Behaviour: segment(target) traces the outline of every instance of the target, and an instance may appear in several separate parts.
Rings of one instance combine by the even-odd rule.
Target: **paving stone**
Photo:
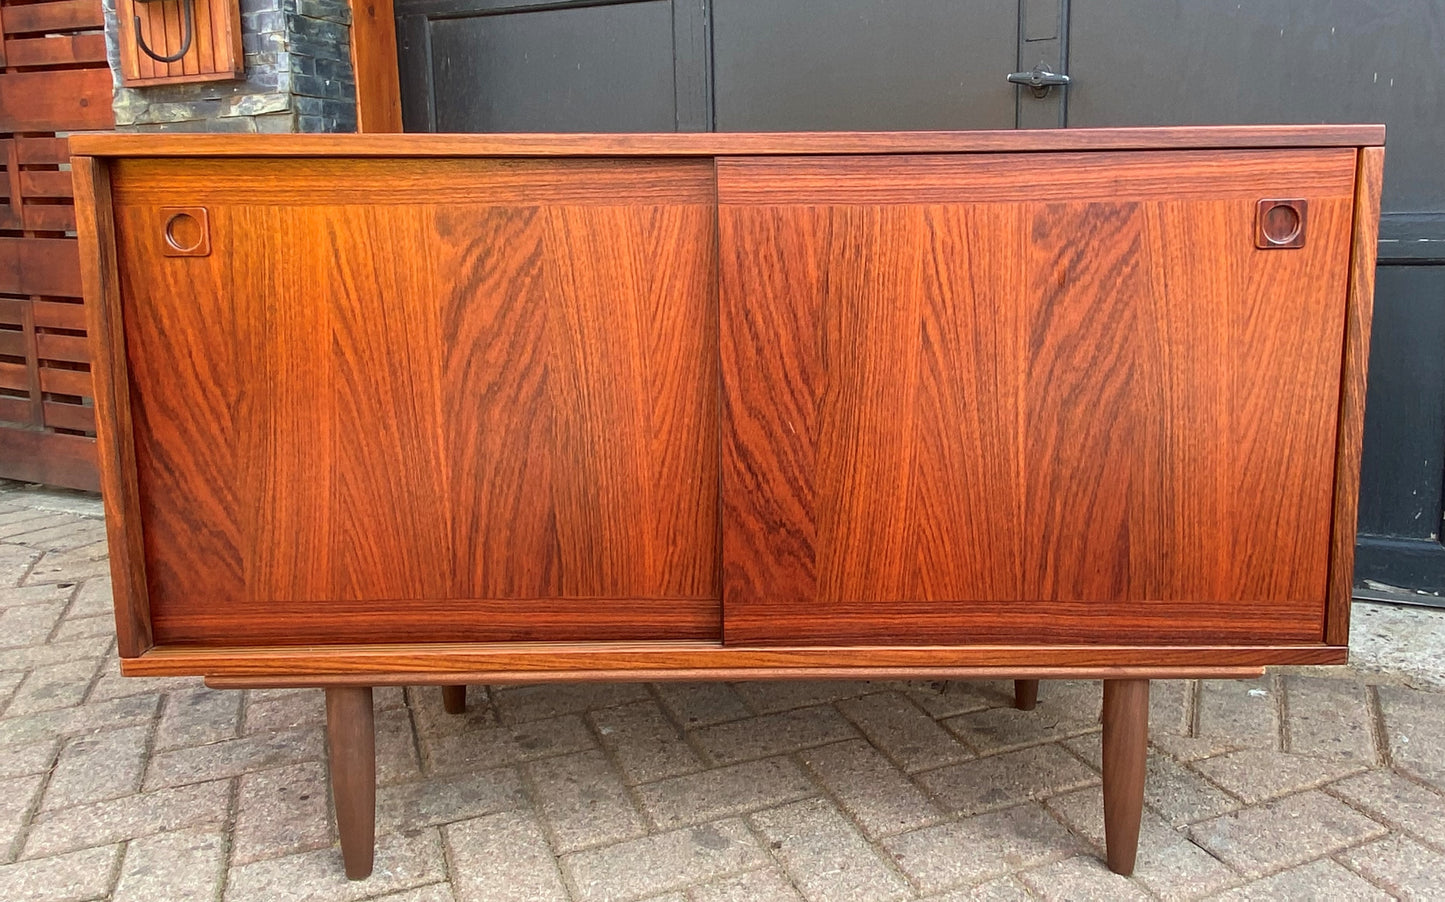
[[[21,684],[12,697],[6,711],[8,715],[30,714],[78,705],[83,699],[96,673],[98,660],[82,660],[36,668]]]
[[[63,551],[90,545],[106,540],[103,525],[90,520],[83,520],[67,517],[68,521],[45,528],[28,531],[21,534],[6,537],[6,541],[47,550]]]
[[[1193,899],[1236,883],[1240,879],[1235,872],[1147,809],[1142,818],[1134,879],[1164,900]],[[1087,789],[1051,798],[1045,803],[1070,829],[1093,845],[1098,855],[1103,856],[1105,846],[1102,795],[1098,789]]]
[[[663,830],[713,820],[815,795],[818,790],[795,763],[786,757],[775,757],[722,767],[641,786],[636,791],[646,812]]]
[[[656,684],[655,690],[660,701],[676,720],[690,728],[710,725],[751,716],[751,712],[731,685],[719,682],[697,683],[680,683],[667,682]]]
[[[28,534],[45,531],[60,526],[73,526],[79,519],[67,514],[38,511],[27,511],[13,513],[0,522],[0,539],[8,543],[21,544],[28,544],[23,537]]]
[[[1250,749],[1193,762],[1193,766],[1210,779],[1249,804],[1275,798],[1304,789],[1314,788],[1364,769],[1366,765],[1357,760],[1345,757],[1319,758],[1296,755],[1264,749]]]
[[[451,873],[458,902],[566,902],[567,896],[552,849],[548,846],[541,827],[529,812],[504,812],[451,825],[443,829],[451,862]]]
[[[973,753],[915,705],[901,692],[887,691],[838,702],[837,707],[876,746],[900,767],[910,772],[947,765],[973,757]]]
[[[103,896],[108,891],[115,863],[122,849],[118,844],[104,847],[87,849],[64,855],[0,866],[0,898],[10,902],[78,902]]]
[[[525,806],[526,794],[519,774],[511,766],[440,777],[432,777],[416,782],[379,787],[377,793],[377,823],[380,831],[414,832],[425,827],[462,820]]]
[[[1157,734],[1187,735],[1192,729],[1192,699],[1196,681],[1190,680],[1153,680],[1150,689],[1149,722],[1151,736]]]
[[[731,684],[735,690],[749,708],[758,714],[767,714],[830,703],[837,700],[860,695],[879,689],[878,684],[865,681],[823,680],[819,681],[789,680],[785,681],[749,681]]]
[[[1400,769],[1445,791],[1445,717],[1440,716],[1441,694],[1393,686],[1377,687],[1391,761]]]
[[[21,838],[31,812],[45,779],[43,774],[32,775],[0,780],[0,862],[12,861],[18,852]]]
[[[449,883],[437,883],[429,885],[373,898],[368,902],[456,902],[456,898],[453,893]]]
[[[27,745],[58,737],[70,736],[95,730],[121,727],[152,720],[160,703],[159,695],[143,695],[94,704],[88,704],[22,716],[12,716],[0,719],[0,745]]]
[[[7,609],[36,605],[55,610],[57,616],[64,613],[68,604],[77,591],[75,585],[43,584],[42,585],[21,587],[7,586],[0,587],[0,608]]]
[[[1389,902],[1393,897],[1369,883],[1336,862],[1326,859],[1299,866],[1221,894],[1213,898],[1213,902],[1316,902],[1320,900],[1336,900],[1354,902]]]
[[[1041,805],[1032,803],[926,828],[885,839],[881,841],[900,868],[924,894],[935,893],[1070,857],[1082,850],[1078,841],[1045,812]]]
[[[1254,680],[1201,680],[1198,704],[1198,737],[1212,740],[1228,747],[1239,748],[1278,748],[1278,732],[1277,703],[1270,676]]]
[[[83,661],[92,661],[98,667],[114,642],[113,637],[89,637],[65,642],[53,642],[45,644],[7,650],[0,657],[0,671],[7,672],[70,664]]]
[[[976,886],[962,888],[936,896],[931,896],[924,902],[1033,902],[1036,898],[1016,877],[1006,876],[992,880]]]
[[[1167,822],[1176,827],[1206,819],[1239,808],[1240,802],[1210,783],[1169,756],[1155,754],[1148,757],[1146,764],[1145,802]]]
[[[109,575],[106,543],[101,541],[94,544],[68,550],[44,552],[31,568],[22,582],[26,585],[35,585],[45,583],[76,582]]]
[[[419,734],[428,737],[453,736],[497,726],[501,721],[486,686],[467,686],[467,705],[464,713],[454,715],[445,711],[440,687],[431,686],[409,687],[406,691],[406,706],[414,719]]]
[[[191,902],[214,899],[218,896],[224,875],[226,838],[222,831],[199,829],[176,831],[134,840],[127,845],[118,883],[111,902]]]
[[[145,784],[147,790],[190,784],[303,761],[323,759],[325,755],[324,732],[318,727],[272,733],[255,734],[199,746],[160,752],[151,757]]]
[[[403,707],[375,712],[375,740],[378,786],[424,779],[409,711]]]
[[[989,681],[937,681],[919,684],[911,684],[906,692],[929,715],[938,719],[990,708],[1013,704],[1013,682]]]
[[[121,676],[118,663],[113,658],[106,658],[101,665],[101,674],[87,698],[87,703],[92,705],[102,702],[143,695],[154,695],[159,696],[202,686],[200,678],[159,677],[155,678]]]
[[[592,712],[589,716],[603,743],[614,755],[627,781],[632,784],[650,782],[699,771],[703,766],[700,759],[687,743],[683,734],[665,714],[656,701],[648,700]]]
[[[1316,790],[1234,812],[1196,825],[1189,831],[1192,840],[1223,861],[1248,876],[1260,876],[1317,858],[1382,835],[1386,832],[1384,827],[1349,808],[1334,798]]]
[[[233,866],[330,846],[333,840],[331,811],[327,793],[328,770],[317,761],[242,774],[239,784],[235,822],[231,838]]]
[[[60,744],[59,740],[51,739],[27,745],[11,746],[0,746],[0,778],[5,778],[48,772],[55,762]]]
[[[718,879],[706,884],[689,889],[688,898],[693,902],[803,902],[803,898],[783,874],[772,867],[740,875]]]
[[[245,712],[240,732],[251,733],[290,729],[314,725],[324,725],[326,721],[324,691],[315,689],[296,689],[270,692],[263,694],[249,693],[245,701]],[[229,692],[230,695],[241,696],[238,692]]]
[[[224,898],[228,902],[349,902],[445,880],[446,872],[440,837],[436,829],[428,829],[412,835],[387,834],[377,837],[374,872],[366,881],[349,881],[345,876],[339,849],[333,847],[232,867],[229,872]]]
[[[559,716],[641,700],[650,697],[646,685],[638,683],[555,683],[532,686],[506,687],[494,691],[495,704],[504,721],[517,723],[554,718]]]
[[[817,706],[786,711],[700,729],[693,732],[694,739],[716,764],[725,764],[791,752],[857,736],[853,726],[832,706]]]
[[[729,819],[648,836],[602,848],[573,853],[562,857],[562,866],[579,902],[623,902],[708,881],[721,876],[757,869],[769,860],[741,820]]]
[[[1407,837],[1394,835],[1342,852],[1337,857],[1343,864],[1410,902],[1440,899],[1445,896],[1445,886],[1442,882],[1442,876],[1445,872],[1445,856]]]
[[[86,579],[76,592],[74,600],[67,612],[71,616],[85,616],[114,615],[112,583],[107,570],[101,575]]]
[[[1057,745],[1039,746],[965,762],[922,774],[916,779],[948,810],[968,815],[1013,806],[1025,801],[1098,783],[1099,775]]]
[[[97,802],[133,793],[139,790],[145,767],[150,728],[146,724],[71,739],[61,752],[44,795],[42,809],[50,809]]]
[[[646,833],[644,821],[631,801],[620,777],[605,754],[599,750],[587,751],[542,760],[526,765],[540,812],[548,827],[556,850],[563,853],[633,838]]]
[[[1367,687],[1356,679],[1324,678],[1290,674],[1282,677],[1285,699],[1287,748],[1290,752],[1318,757],[1340,757],[1371,765],[1377,760],[1373,726],[1374,719],[1370,710]]]
[[[189,689],[181,689],[167,693],[156,733],[155,748],[160,751],[183,747],[211,744],[235,738],[238,734],[241,713],[242,693],[232,690],[216,690],[202,686]]]
[[[1080,856],[1071,858],[1020,874],[1019,879],[1040,898],[1049,902],[1088,902],[1092,900],[1148,900],[1153,898],[1130,879],[1110,872],[1104,864],[1092,856]]]
[[[942,812],[927,796],[874,747],[862,740],[852,740],[821,747],[801,753],[802,759],[818,780],[871,839],[918,828],[942,820]]]
[[[114,636],[115,623],[113,615],[98,615],[77,618],[67,617],[62,619],[54,634],[53,641],[62,642],[71,640]]]
[[[1096,717],[1075,717],[1046,711],[1041,704],[1037,710],[1021,711],[1011,707],[988,709],[945,720],[943,725],[979,754],[985,755],[1053,742],[1100,729]]]
[[[906,881],[877,855],[865,838],[827,800],[815,799],[798,802],[753,814],[750,819],[761,833],[795,885],[809,902],[879,902],[906,898],[912,895]]]
[[[58,604],[27,604],[22,606],[6,607],[0,614],[0,647],[8,648],[29,646],[45,642],[61,619],[64,609],[63,602]]]
[[[29,572],[33,565],[39,559],[39,553],[26,547],[13,545],[0,545],[0,584],[7,587],[16,586]]]
[[[28,675],[24,670],[17,672],[0,673],[0,710],[2,710]]]
[[[431,736],[421,733],[424,769],[429,773],[460,772],[521,762],[597,747],[593,735],[581,718],[575,715],[512,726],[496,726],[484,727],[453,735]]]
[[[1182,762],[1190,762],[1227,753],[1238,748],[1236,744],[1221,737],[1199,737],[1151,732],[1149,739],[1151,746],[1158,751]],[[1098,737],[1091,737],[1095,743],[1096,753],[1098,748]],[[1067,743],[1072,747],[1083,739]]]
[[[1374,819],[1426,841],[1438,844],[1445,840],[1445,796],[1390,771],[1375,771],[1330,784],[1328,791],[1364,811]]]
[[[217,780],[212,782],[132,795],[93,804],[41,812],[33,819],[22,857],[29,858],[43,857],[80,848],[133,839],[188,827],[218,827],[226,821],[231,789],[230,780]]]

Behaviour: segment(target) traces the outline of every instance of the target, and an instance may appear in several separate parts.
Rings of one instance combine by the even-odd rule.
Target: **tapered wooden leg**
[[[337,825],[347,877],[356,881],[368,877],[373,870],[376,781],[373,694],[371,687],[326,688],[327,729],[330,752],[330,770]]]
[[[1039,687],[1039,680],[1021,680],[1015,680],[1015,709],[1026,711],[1033,710],[1037,702]]]
[[[1107,865],[1112,872],[1127,876],[1131,874],[1135,865],[1144,793],[1148,732],[1149,681],[1142,679],[1105,680],[1103,684],[1103,799]]]
[[[442,687],[443,706],[446,712],[453,715],[466,713],[466,705],[467,687],[463,685],[447,685]]]

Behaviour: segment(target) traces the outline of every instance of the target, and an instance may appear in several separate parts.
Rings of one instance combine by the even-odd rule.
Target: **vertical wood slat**
[[[1351,239],[1350,279],[1347,299],[1335,475],[1335,507],[1332,518],[1330,572],[1323,638],[1328,645],[1348,645],[1358,511],[1359,486],[1370,335],[1376,269],[1377,237],[1384,158],[1383,147],[1364,147],[1358,151],[1353,229]]]
[[[357,132],[362,133],[398,133],[402,131],[402,122],[396,27],[392,0],[362,0],[352,4],[353,14],[350,32],[351,50],[357,107]]]
[[[119,655],[136,658],[153,645],[145,572],[144,552],[127,368],[125,354],[109,176],[104,164],[87,156],[71,160],[77,206],[77,233],[82,249],[81,273],[91,342],[101,481],[115,605]]]
[[[117,14],[120,25],[121,79],[126,85],[213,81],[238,77],[244,69],[240,31],[240,12],[238,0],[166,0],[156,3],[141,3],[136,0],[119,0]],[[139,48],[135,35],[134,19],[138,16],[141,21],[141,33],[147,46],[157,54],[168,56],[180,51],[184,35],[184,5],[192,1],[192,34],[190,47],[180,60],[168,63],[157,62]]]

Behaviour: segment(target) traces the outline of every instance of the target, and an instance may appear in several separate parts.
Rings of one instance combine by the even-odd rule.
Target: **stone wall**
[[[348,0],[240,0],[245,77],[224,81],[133,87],[122,87],[119,74],[119,50],[115,0],[104,0],[109,59],[115,80],[114,106],[117,130],[131,131],[278,132],[350,132],[356,130],[355,88],[349,49],[351,10]]]

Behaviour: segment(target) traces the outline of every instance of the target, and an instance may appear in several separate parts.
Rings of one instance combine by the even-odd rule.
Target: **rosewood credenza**
[[[72,138],[120,655],[127,675],[203,675],[213,687],[324,686],[334,795],[348,874],[370,873],[374,801],[373,685],[441,684],[451,709],[465,703],[465,684],[590,680],[1012,677],[1025,707],[1040,677],[1103,678],[1104,788],[1109,867],[1128,874],[1138,846],[1150,678],[1255,675],[1266,665],[1345,661],[1383,132],[1374,125],[968,133],[397,136],[88,136]]]

